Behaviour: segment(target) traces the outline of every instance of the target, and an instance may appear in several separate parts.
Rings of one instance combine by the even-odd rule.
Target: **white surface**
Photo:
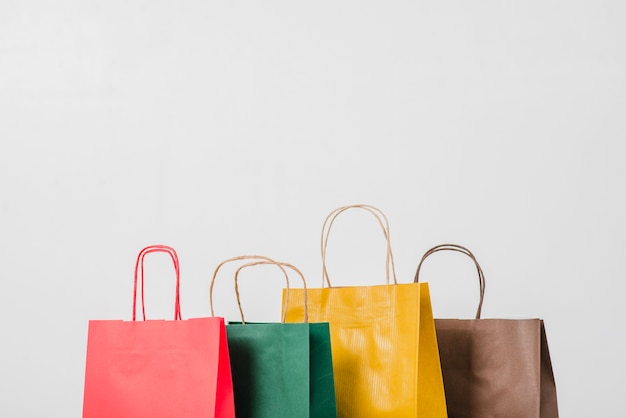
[[[416,2],[167,1],[93,2],[0,1],[0,328],[0,417],[75,417],[81,414],[88,319],[130,319],[133,259],[144,244],[167,243],[178,249],[182,266],[182,305],[184,317],[209,315],[208,290],[211,273],[221,259],[246,253],[263,254],[297,264],[316,287],[320,281],[319,230],[328,211],[348,203],[371,203],[388,214],[399,281],[410,282],[420,255],[432,245],[454,241],[474,250],[488,278],[484,317],[543,317],[546,321],[562,417],[623,417],[626,412],[624,392],[626,308],[626,28],[623,24],[626,2],[598,0],[501,2],[434,1]],[[379,229],[365,214],[354,211],[338,220],[329,244],[329,271],[338,285],[383,281],[384,247]],[[470,263],[457,254],[437,255],[423,269],[431,284],[435,316],[472,316],[476,305],[477,286]],[[242,294],[248,319],[278,319],[280,276],[257,289],[262,274],[248,271],[242,277]],[[171,317],[172,281],[165,259],[150,257],[149,314],[153,317]],[[219,278],[217,312],[236,320],[230,268]]]

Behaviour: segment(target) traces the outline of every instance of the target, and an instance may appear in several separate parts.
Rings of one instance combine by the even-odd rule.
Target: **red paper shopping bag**
[[[172,247],[156,245],[145,248],[139,253],[135,267],[133,309],[132,321],[110,320],[89,320],[83,411],[83,418],[193,418],[197,417],[234,418],[233,390],[228,349],[223,318],[212,317],[181,320],[179,294],[180,272],[177,254]],[[146,255],[155,252],[169,253],[173,261],[176,274],[176,288],[174,320],[146,320],[143,296],[143,262]],[[141,293],[143,321],[137,321],[135,313],[139,271],[141,271]]]

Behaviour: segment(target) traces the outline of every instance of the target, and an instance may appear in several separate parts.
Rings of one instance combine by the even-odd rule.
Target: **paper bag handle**
[[[242,324],[245,324],[244,314],[242,309],[238,285],[238,277],[241,270],[245,268],[260,265],[275,265],[280,268],[285,276],[287,285],[286,286],[285,305],[281,317],[281,323],[286,322],[286,314],[288,309],[289,297],[289,277],[283,267],[286,267],[296,272],[300,277],[303,283],[304,299],[304,323],[308,323],[308,313],[307,292],[306,281],[301,271],[297,268],[289,263],[273,261],[255,261],[257,262],[248,263],[241,266],[235,271],[235,288],[238,305],[242,320]]]
[[[269,257],[257,255],[241,255],[243,256],[238,256],[227,259],[218,264],[218,265],[214,271],[210,287],[210,303],[211,315],[215,317],[213,302],[213,290],[216,278],[219,271],[222,266],[230,262],[245,260],[261,260],[267,264],[277,264],[278,266],[283,272],[285,276],[287,289],[289,289],[289,282],[288,275],[284,269],[280,264],[286,265],[286,263],[277,262]],[[285,306],[281,318],[286,318],[286,315],[288,303],[288,297],[289,291],[287,294],[285,301]],[[242,310],[239,301],[239,297],[237,284],[237,280],[235,277],[235,288],[238,298],[239,307],[240,313]],[[305,294],[305,307],[306,305],[306,292]],[[242,314],[242,322],[243,320],[243,312]],[[254,264],[253,262],[248,264]],[[306,283],[305,288],[306,290]]]
[[[390,284],[390,269],[392,274],[393,283],[397,284],[394,259],[391,247],[389,227],[389,223],[385,214],[379,209],[371,205],[363,204],[355,204],[340,207],[330,212],[323,224],[321,238],[322,277],[322,287],[332,287],[327,270],[326,263],[326,251],[331,228],[338,215],[350,209],[356,208],[365,210],[373,215],[376,219],[381,227],[384,236],[387,243],[386,258],[386,284]]]
[[[419,275],[422,264],[428,256],[440,251],[455,251],[466,255],[472,259],[476,267],[479,279],[480,293],[480,298],[478,308],[475,317],[476,319],[480,319],[484,297],[485,289],[485,279],[483,271],[476,258],[470,250],[460,245],[454,244],[442,244],[431,248],[423,255],[419,263],[415,274],[414,281],[415,283],[419,282]]]
[[[146,255],[152,253],[161,252],[169,254],[173,262],[176,275],[175,306],[174,313],[174,319],[178,320],[182,319],[180,309],[180,269],[178,256],[174,248],[164,245],[152,245],[144,248],[138,254],[135,266],[134,273],[133,307],[132,316],[132,320],[136,321],[136,309],[138,280],[138,274],[140,270],[141,284],[141,295],[142,317],[144,321],[146,320],[144,290],[144,260]]]

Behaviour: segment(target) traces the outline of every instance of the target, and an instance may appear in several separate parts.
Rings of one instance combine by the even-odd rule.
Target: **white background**
[[[181,260],[183,317],[209,316],[208,288],[214,267],[224,258],[247,253],[261,254],[297,264],[315,287],[320,279],[319,234],[325,215],[338,206],[355,203],[375,204],[388,215],[399,282],[410,282],[421,254],[433,245],[449,241],[469,246],[480,260],[488,280],[484,317],[540,317],[545,319],[563,417],[625,417],[626,284],[626,2],[585,0],[371,2],[367,1],[82,1],[1,1],[0,11],[0,417],[76,417],[81,415],[88,319],[130,319],[134,258],[142,246],[161,242],[176,247]],[[336,284],[384,283],[384,241],[376,223],[363,211],[350,211],[339,217],[330,240],[328,268]],[[422,277],[430,282],[436,317],[472,317],[477,301],[477,282],[470,261],[455,253],[437,254],[425,265]],[[248,319],[278,320],[280,275],[260,270],[242,275],[242,296]],[[148,314],[155,319],[172,317],[173,277],[164,255],[148,258]],[[231,269],[218,276],[216,307],[219,314],[237,320]]]

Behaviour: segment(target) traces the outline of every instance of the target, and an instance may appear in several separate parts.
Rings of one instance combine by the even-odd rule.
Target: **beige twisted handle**
[[[289,277],[283,266],[291,269],[297,272],[302,279],[304,286],[304,303],[305,315],[304,320],[308,323],[307,295],[306,286],[306,282],[302,273],[294,266],[288,263],[279,262],[265,256],[255,255],[241,255],[224,260],[218,264],[213,274],[210,287],[210,303],[211,315],[215,317],[213,301],[213,291],[216,278],[221,267],[230,262],[246,260],[257,260],[256,262],[248,263],[243,265],[238,268],[235,274],[235,290],[237,298],[238,307],[242,318],[242,323],[245,323],[244,316],[240,301],[240,296],[238,286],[238,277],[239,273],[243,268],[263,264],[274,264],[282,271],[285,277],[287,291],[285,298],[285,305],[281,317],[281,322],[285,322],[289,299]]]
[[[452,251],[459,252],[466,255],[472,259],[476,267],[479,279],[480,293],[480,298],[478,308],[475,317],[476,319],[480,319],[483,304],[485,289],[485,279],[483,271],[476,258],[470,250],[460,245],[454,244],[440,244],[428,250],[422,257],[419,263],[415,274],[414,281],[415,283],[419,282],[419,275],[422,264],[428,256],[440,251]]]
[[[390,284],[390,271],[392,276],[394,284],[397,284],[394,259],[391,247],[389,224],[388,220],[384,213],[379,209],[371,205],[363,204],[356,204],[339,207],[330,212],[323,224],[321,238],[322,277],[322,287],[326,286],[332,287],[329,277],[326,265],[326,256],[327,246],[331,228],[338,215],[350,209],[362,209],[372,214],[380,225],[387,243],[386,260],[386,284]]]
[[[257,262],[248,263],[241,266],[235,271],[235,288],[238,305],[242,320],[242,324],[245,324],[245,319],[241,304],[238,283],[238,277],[241,270],[250,267],[260,265],[275,265],[282,270],[285,275],[287,284],[285,295],[285,304],[281,319],[281,323],[285,323],[289,300],[289,278],[283,267],[287,267],[297,273],[300,277],[303,283],[304,295],[304,323],[308,323],[308,309],[307,292],[306,281],[301,271],[296,267],[289,263],[272,261],[255,261]]]

